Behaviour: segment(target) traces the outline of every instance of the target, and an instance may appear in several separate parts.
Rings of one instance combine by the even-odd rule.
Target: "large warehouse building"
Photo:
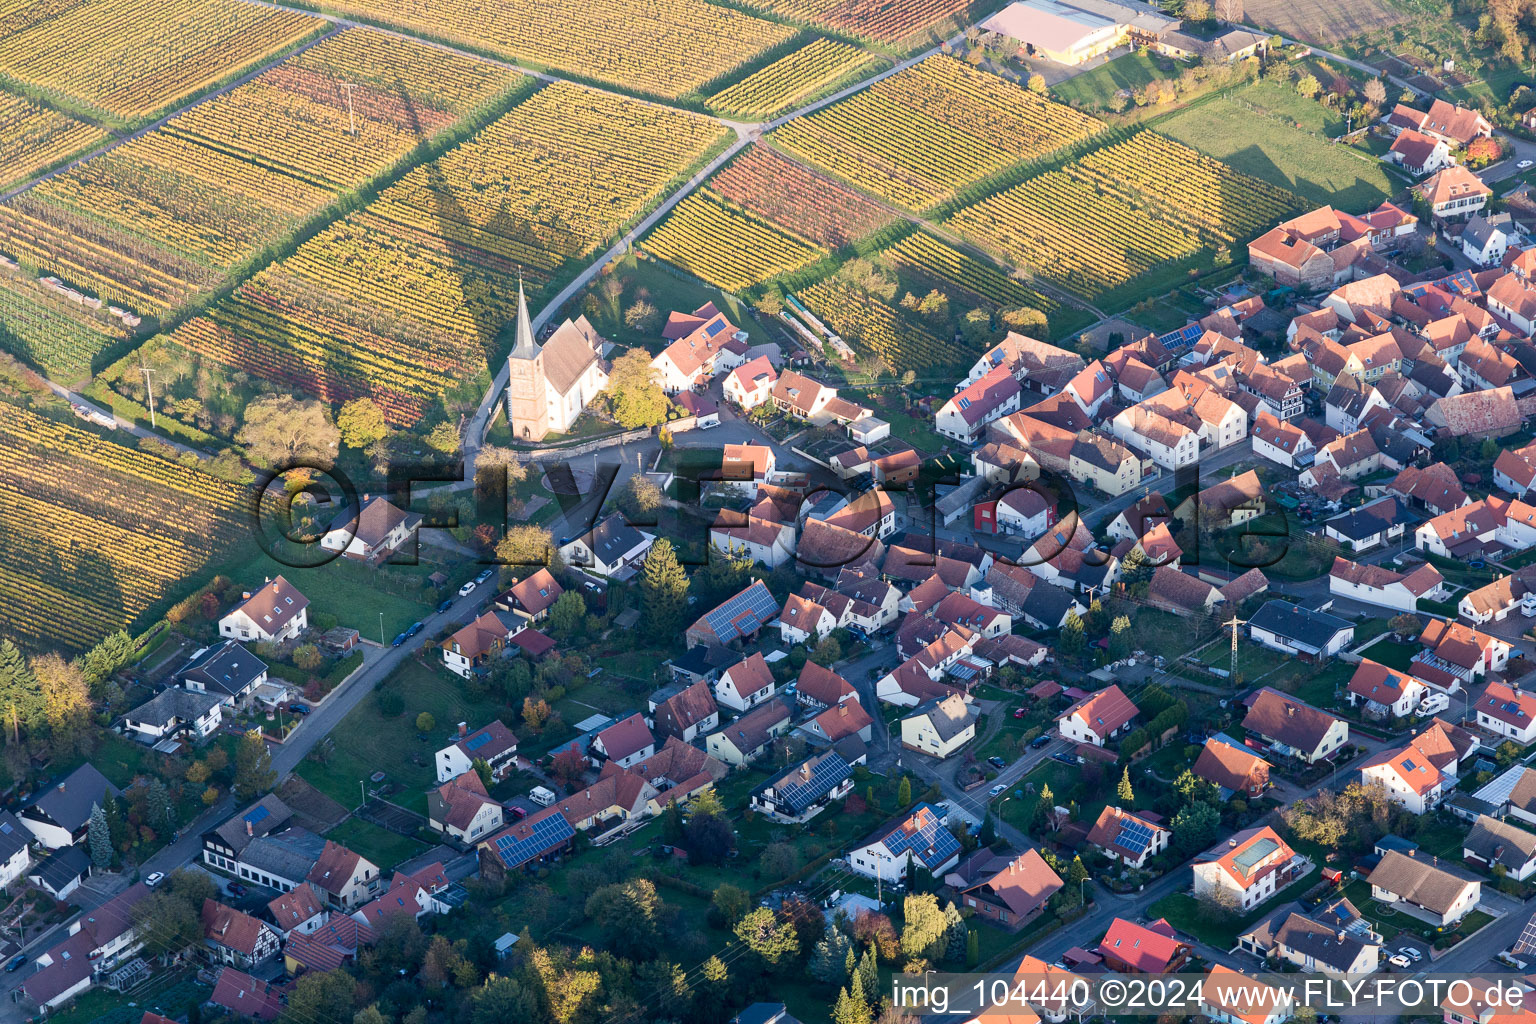
[[[1156,46],[1164,36],[1178,28],[1181,22],[1148,5],[1131,0],[1018,0],[980,23],[979,27],[1017,41],[1022,56],[1034,57],[1066,65],[1077,65],[1109,51],[1126,42]]]

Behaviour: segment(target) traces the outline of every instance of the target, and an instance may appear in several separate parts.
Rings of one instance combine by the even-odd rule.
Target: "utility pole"
[[[1231,658],[1229,674],[1229,682],[1235,682],[1236,676],[1238,625],[1247,624],[1247,620],[1238,620],[1234,611],[1233,617],[1222,626],[1230,626],[1232,631],[1231,636]]]
[[[355,119],[353,107],[353,90],[356,84],[349,82],[345,82],[340,85],[346,90],[349,116],[349,123],[350,133],[355,139],[356,135]]]
[[[381,647],[385,645],[384,627],[383,623],[382,612],[380,610],[379,615],[380,641]]]
[[[155,371],[141,363],[141,371],[144,376],[146,388],[147,404],[151,417],[151,423],[152,429],[157,429],[157,423],[152,390],[151,376]]]

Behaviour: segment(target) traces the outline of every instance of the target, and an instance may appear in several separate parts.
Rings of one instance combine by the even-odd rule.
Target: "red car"
[[[528,811],[522,807],[514,806],[509,809],[512,816],[515,820],[520,820],[528,816]]]
[[[1015,719],[1021,719],[1025,717],[1025,709],[1021,707],[1015,709],[1012,716]]]

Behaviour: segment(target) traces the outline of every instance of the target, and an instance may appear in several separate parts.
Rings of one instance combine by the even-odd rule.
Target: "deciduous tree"
[[[243,804],[254,800],[272,788],[276,781],[276,773],[273,767],[271,755],[260,731],[254,729],[245,733],[240,739],[236,755],[236,765],[233,789],[236,799]]]
[[[328,467],[334,459],[339,447],[340,432],[329,420],[325,406],[316,399],[300,399],[290,395],[264,395],[246,404],[243,424],[235,439],[246,447],[248,457],[258,463],[271,467],[287,467],[311,462]]]
[[[336,423],[342,443],[351,448],[360,449],[387,436],[388,428],[383,412],[371,398],[364,396],[345,403],[338,413]]]

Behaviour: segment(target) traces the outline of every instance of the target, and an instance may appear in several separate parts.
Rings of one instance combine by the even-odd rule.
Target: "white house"
[[[1389,904],[1404,904],[1417,917],[1441,927],[1453,926],[1474,909],[1480,898],[1481,881],[1425,856],[1416,856],[1389,849],[1368,877],[1373,899]]]
[[[1364,657],[1357,666],[1346,691],[1347,698],[1351,706],[1364,706],[1367,713],[1380,717],[1404,718],[1411,714],[1430,688],[1425,682],[1408,673],[1395,670]]]
[[[598,768],[605,763],[613,763],[622,768],[627,768],[655,754],[655,738],[641,713],[637,712],[597,732],[592,739],[588,749],[588,761]]]
[[[778,375],[767,356],[759,356],[731,370],[725,378],[723,386],[723,397],[744,410],[750,410],[769,400]]]
[[[938,433],[969,443],[976,442],[987,424],[1019,409],[1022,390],[1018,380],[1011,375],[1006,366],[998,366],[974,382],[967,385],[944,403],[935,413],[935,429]]]
[[[1381,752],[1371,758],[1361,769],[1362,780],[1368,784],[1378,784],[1383,787],[1389,800],[1416,814],[1423,815],[1439,805],[1449,784],[1454,784],[1417,747],[1410,745],[1404,748]]]
[[[1293,1016],[1295,999],[1288,993],[1219,964],[1213,964],[1200,988],[1200,1013],[1219,1024],[1282,1024]]]
[[[218,621],[218,633],[222,637],[245,641],[280,642],[297,636],[308,628],[308,599],[294,588],[282,575],[269,580],[255,590],[246,594],[241,603]]]
[[[1299,470],[1311,464],[1315,446],[1307,434],[1298,427],[1278,419],[1268,409],[1260,409],[1255,417],[1252,436],[1252,444],[1254,453],[1289,469]]]
[[[1443,578],[1435,567],[1426,563],[1406,574],[1396,572],[1381,566],[1352,562],[1336,556],[1329,578],[1330,594],[1400,612],[1414,612],[1420,599],[1436,601],[1443,600],[1447,594]]]
[[[1239,833],[1199,855],[1193,865],[1195,897],[1205,897],[1220,892],[1244,914],[1263,903],[1301,874],[1306,864],[1271,827],[1259,826]]]
[[[1115,417],[1111,424],[1114,436],[1131,448],[1142,452],[1156,464],[1166,470],[1174,470],[1194,463],[1199,458],[1199,436],[1198,432],[1143,405],[1136,405],[1125,410]]]
[[[1536,740],[1536,695],[1513,688],[1504,682],[1490,682],[1482,695],[1473,706],[1478,725],[1495,735],[1507,738],[1522,746],[1527,745]]]
[[[824,606],[800,594],[791,594],[786,599],[779,617],[780,637],[787,644],[817,644],[837,627],[836,617]]]
[[[1054,519],[1054,508],[1041,491],[1023,485],[1013,487],[998,498],[996,506],[996,525],[999,532],[1031,538],[1042,536]]]
[[[1282,652],[1300,655],[1304,661],[1312,661],[1335,656],[1353,640],[1355,625],[1336,616],[1310,610],[1296,604],[1277,599],[1266,602],[1249,620],[1249,635],[1254,641]]]
[[[24,824],[9,811],[0,810],[0,888],[9,888],[26,870],[30,861],[29,850],[31,834]]]
[[[1463,252],[1471,261],[1480,266],[1488,267],[1500,265],[1509,246],[1520,243],[1521,236],[1509,212],[1492,213],[1481,212],[1470,219],[1460,238],[1460,244]]]
[[[566,564],[589,570],[605,576],[621,576],[627,568],[638,566],[654,542],[656,536],[629,525],[622,514],[614,513],[599,521],[592,529],[568,542],[560,548],[560,553]]]
[[[920,803],[904,818],[880,830],[872,837],[850,851],[847,856],[849,868],[858,874],[892,883],[905,880],[908,861],[924,868],[934,877],[941,877],[946,870],[958,862],[962,848],[959,842],[946,826],[946,818],[938,808],[926,803]]]
[[[382,561],[405,544],[417,531],[423,518],[420,514],[402,511],[383,498],[364,494],[360,512],[350,507],[335,519],[321,539],[321,549],[338,552],[351,559],[375,563]]]
[[[1522,882],[1536,872],[1536,833],[1489,816],[1479,814],[1463,843],[1463,859],[1479,864],[1492,873],[1496,867],[1502,867],[1509,878]]]
[[[747,332],[738,330],[710,303],[691,314],[672,313],[663,336],[674,339],[652,362],[657,379],[665,392],[672,394],[702,385],[717,373],[731,370],[743,363],[748,341]]]
[[[1111,860],[1117,860],[1132,868],[1141,868],[1149,858],[1153,858],[1167,848],[1171,834],[1169,829],[1114,806],[1105,806],[1087,836],[1087,841]]]
[[[429,827],[470,846],[501,828],[504,822],[504,814],[502,804],[489,796],[477,772],[470,771],[462,774],[427,793]]]
[[[148,701],[124,715],[122,725],[125,732],[137,734],[148,742],[157,742],[173,735],[188,733],[195,741],[207,738],[222,724],[222,701],[218,695],[198,692],[168,686]]]
[[[490,764],[493,780],[504,778],[514,767],[517,744],[515,735],[499,720],[494,720],[472,733],[468,732],[466,723],[460,723],[454,742],[436,752],[435,759],[437,782],[441,784],[472,770],[475,759],[483,760]]]
[[[1058,727],[1061,735],[1069,741],[1104,746],[1107,740],[1127,730],[1138,713],[1138,708],[1116,685],[1112,685],[1081,700],[1058,718]]]
[[[749,657],[727,668],[714,684],[714,695],[718,706],[735,711],[746,711],[771,698],[777,688],[772,673],[761,653],[754,653]]]

